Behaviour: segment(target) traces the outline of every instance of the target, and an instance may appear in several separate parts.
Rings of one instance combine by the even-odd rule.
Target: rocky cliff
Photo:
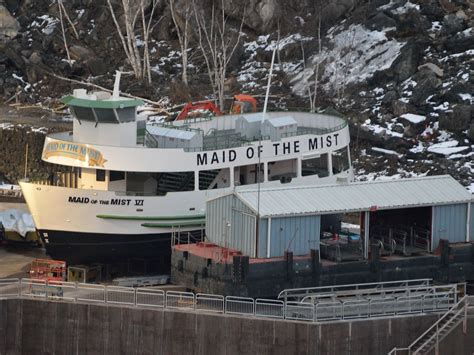
[[[309,0],[250,0],[246,2],[224,0],[217,8],[223,4],[228,26],[238,32],[243,17],[243,37],[227,69],[226,95],[245,91],[259,96],[264,93],[273,48],[278,42],[277,61],[273,83],[271,104],[281,108],[296,106],[310,109],[310,101],[318,108],[331,106],[350,117],[353,139],[353,156],[360,179],[369,179],[385,176],[397,177],[449,173],[468,186],[474,182],[474,116],[472,105],[474,86],[474,4],[465,0],[339,0],[331,1]],[[57,2],[37,2],[26,0],[0,0],[0,93],[6,101],[12,98],[23,104],[40,102],[53,103],[62,95],[78,85],[57,78],[60,76],[112,87],[114,71],[130,69],[105,0],[79,0],[63,1],[72,26],[66,20],[65,35],[72,62],[68,62],[59,18],[61,14]],[[127,92],[156,100],[165,96],[173,104],[212,96],[204,59],[198,48],[196,30],[190,34],[188,73],[190,79],[187,87],[181,83],[181,52],[168,1],[160,1],[156,9],[150,39],[152,86],[139,83],[131,77],[126,77],[123,86]],[[179,24],[183,25],[187,0],[174,0]],[[113,1],[120,22],[124,20],[119,7],[121,1]],[[212,0],[204,0],[198,4],[206,10],[211,8]],[[141,32],[136,31],[137,43],[143,40]],[[1,153],[0,160],[6,161],[5,153]]]

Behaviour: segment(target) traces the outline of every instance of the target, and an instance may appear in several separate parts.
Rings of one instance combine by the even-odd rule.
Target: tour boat
[[[55,259],[66,260],[69,264],[124,261],[132,259],[169,258],[172,234],[193,233],[194,238],[203,230],[206,200],[233,190],[282,186],[343,183],[353,179],[349,148],[349,131],[347,121],[339,116],[304,112],[285,112],[249,113],[197,118],[158,124],[146,124],[146,117],[136,109],[144,103],[139,100],[120,97],[117,87],[112,94],[75,89],[73,94],[62,99],[73,117],[73,132],[53,133],[46,137],[42,154],[42,161],[57,165],[57,173],[46,181],[24,180],[20,185],[39,234],[49,255]]]

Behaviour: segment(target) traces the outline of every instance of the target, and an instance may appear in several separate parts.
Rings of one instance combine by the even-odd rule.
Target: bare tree
[[[59,12],[61,28],[62,32],[63,41],[67,57],[68,64],[72,67],[73,64],[71,59],[69,50],[66,37],[64,24],[63,17],[63,11],[62,0],[57,0]]]
[[[122,44],[123,49],[131,66],[137,80],[146,80],[149,86],[151,83],[151,70],[149,54],[149,40],[152,27],[153,16],[159,2],[159,0],[152,0],[150,14],[147,20],[145,12],[147,6],[145,0],[121,0],[121,9],[124,14],[125,35],[122,31],[122,29],[118,22],[116,15],[110,0],[107,0],[108,6]],[[139,44],[138,37],[135,32],[138,26],[141,32],[143,45],[143,55],[139,49]]]
[[[315,65],[313,69],[314,73],[314,81],[313,88],[309,82],[307,88],[310,105],[310,111],[314,113],[316,109],[319,79],[319,73],[321,57],[322,50],[321,31],[321,16],[319,12],[318,19],[317,39],[318,41],[318,57]],[[303,62],[305,61],[304,56],[304,51],[303,54]],[[302,47],[303,49],[303,44]]]
[[[224,90],[228,66],[231,59],[234,54],[242,36],[242,30],[245,17],[245,3],[244,6],[244,11],[238,32],[232,31],[227,27],[228,18],[225,13],[224,8],[224,0],[221,0],[220,9],[217,8],[216,3],[217,0],[213,0],[210,17],[202,8],[198,9],[195,0],[193,0],[193,4],[199,39],[199,43],[208,71],[209,78],[217,101],[221,110],[224,110]]]
[[[170,8],[172,19],[176,29],[181,50],[182,66],[182,81],[187,87],[188,83],[187,69],[188,65],[188,56],[189,40],[190,36],[189,31],[189,25],[192,15],[192,10],[190,0],[184,0],[184,14],[181,16],[177,13],[174,4],[176,0],[170,0]]]

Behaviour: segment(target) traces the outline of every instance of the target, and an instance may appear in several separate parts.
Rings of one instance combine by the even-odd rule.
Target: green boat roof
[[[141,100],[130,99],[108,100],[96,100],[77,98],[71,95],[69,95],[62,98],[61,101],[65,104],[69,106],[74,106],[91,108],[110,109],[120,109],[130,107],[134,107],[144,104]]]

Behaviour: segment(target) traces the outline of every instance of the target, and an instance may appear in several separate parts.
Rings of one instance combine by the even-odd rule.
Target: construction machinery
[[[256,112],[257,110],[257,102],[255,98],[249,95],[242,94],[238,94],[233,96],[233,101],[230,112],[232,114],[247,113]]]
[[[218,107],[212,102],[211,101],[207,101],[205,102],[193,103],[191,102],[187,103],[182,110],[178,115],[176,118],[176,121],[183,120],[185,120],[190,112],[198,110],[204,111],[208,111],[214,115],[217,116],[222,115],[222,113]]]
[[[202,102],[194,103],[190,102],[186,104],[176,118],[176,121],[183,120],[187,119],[189,114],[193,111],[197,111],[197,110],[210,112],[212,115],[217,116],[223,115],[222,111],[211,101],[206,101]],[[249,95],[242,94],[238,94],[233,96],[233,101],[231,106],[230,113],[231,114],[247,113],[256,112],[257,108],[257,103],[256,99]]]

